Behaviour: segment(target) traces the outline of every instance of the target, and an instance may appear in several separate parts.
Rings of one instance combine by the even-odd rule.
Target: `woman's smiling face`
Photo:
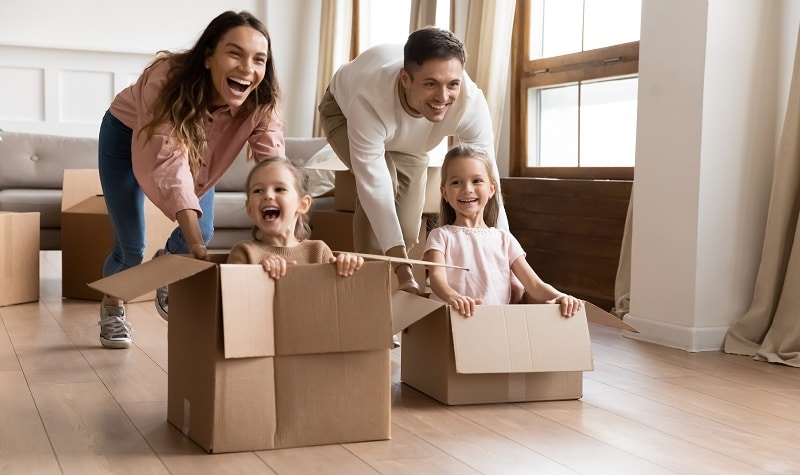
[[[247,26],[240,26],[231,29],[222,37],[211,54],[206,60],[206,68],[210,70],[211,78],[214,88],[214,96],[211,102],[211,106],[222,106],[227,105],[233,108],[241,106],[250,94],[260,83],[264,79],[268,56],[268,40],[262,33],[255,29]]]

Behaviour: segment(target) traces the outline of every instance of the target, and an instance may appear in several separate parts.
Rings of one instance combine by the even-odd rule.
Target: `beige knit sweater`
[[[332,251],[324,241],[318,240],[305,240],[300,242],[297,246],[291,247],[274,246],[266,244],[256,240],[244,240],[234,245],[229,254],[227,262],[235,264],[258,264],[268,255],[273,254],[278,255],[289,261],[294,261],[298,264],[328,263],[333,256]]]

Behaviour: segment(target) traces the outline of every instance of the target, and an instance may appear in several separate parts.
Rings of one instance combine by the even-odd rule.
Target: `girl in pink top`
[[[424,260],[466,267],[469,271],[440,267],[430,267],[431,298],[451,305],[464,316],[471,316],[478,304],[495,305],[512,303],[512,284],[514,277],[519,279],[528,293],[538,301],[560,304],[563,316],[571,317],[584,305],[581,300],[561,292],[543,281],[527,263],[524,251],[517,240],[508,232],[495,227],[499,208],[496,183],[493,178],[490,159],[486,153],[473,146],[461,144],[449,149],[442,166],[440,227],[433,229],[428,237]]]
[[[145,247],[143,202],[145,195],[170,218],[179,224],[158,254],[169,253],[190,254],[199,259],[207,259],[207,245],[213,234],[214,185],[231,165],[246,143],[250,145],[250,155],[258,161],[285,153],[282,125],[278,115],[279,88],[273,61],[270,37],[263,23],[249,13],[227,11],[214,18],[191,49],[178,53],[162,51],[136,82],[118,94],[103,118],[99,135],[99,172],[114,236],[113,250],[104,264],[103,275],[108,276],[141,263]],[[101,304],[100,339],[104,347],[127,348],[132,344],[123,301],[106,296]],[[166,319],[166,287],[157,292],[156,307]]]

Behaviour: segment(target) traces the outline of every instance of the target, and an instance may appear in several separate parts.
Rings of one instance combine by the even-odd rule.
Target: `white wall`
[[[721,348],[726,330],[749,308],[761,252],[776,145],[786,100],[800,11],[790,0],[643,0],[640,52],[639,109],[634,197],[630,315],[625,319],[643,332],[636,337],[693,351]]]
[[[287,135],[311,135],[314,110],[314,100],[321,0],[308,0],[289,2],[278,0],[229,0],[223,3],[213,0],[111,2],[103,0],[76,0],[68,2],[56,2],[48,0],[27,0],[23,2],[3,2],[0,8],[0,129],[74,136],[96,136],[102,116],[115,94],[132,82],[152,59],[155,52],[162,49],[178,50],[190,47],[211,19],[225,10],[248,10],[265,22],[273,39],[273,52],[283,93],[283,109]]]

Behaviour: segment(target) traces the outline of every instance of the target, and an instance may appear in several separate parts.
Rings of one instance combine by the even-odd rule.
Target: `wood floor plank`
[[[752,409],[678,386],[625,369],[602,363],[596,363],[595,368],[602,367],[602,372],[590,372],[586,378],[593,379],[647,398],[720,423],[767,439],[778,440],[800,449],[800,423]]]
[[[752,465],[764,473],[800,473],[800,450],[782,443],[782,438],[765,438],[716,421],[712,414],[708,417],[703,417],[681,407],[661,402],[628,390],[631,386],[593,380],[585,377],[583,402],[659,431],[682,439],[744,463]]]
[[[259,457],[252,452],[217,454],[209,454],[167,422],[167,402],[122,403],[123,409],[154,451],[172,474],[185,474],[190,475],[205,474],[275,474]]]
[[[323,446],[304,447],[289,449],[282,449],[256,452],[256,455],[262,459],[278,474],[316,475],[333,474],[374,475],[378,472],[352,453],[340,445],[327,445]]]
[[[383,474],[400,475],[410,473],[463,473],[470,470],[463,463],[444,451],[398,425],[393,423],[391,436],[390,440],[347,444],[343,446]]]
[[[394,423],[430,443],[481,473],[526,473],[530,471],[549,473],[572,473],[567,468],[539,453],[523,446],[461,416],[408,386],[403,385],[396,388],[401,394],[394,396],[392,419]]]
[[[21,371],[0,371],[0,439],[0,472],[7,474],[56,474],[61,473],[59,466],[27,384]]]
[[[639,422],[628,419],[582,402],[574,401],[534,403],[520,404],[520,407],[550,420],[649,461],[666,469],[682,474],[694,473],[728,475],[738,473],[751,473],[756,470],[753,466],[669,434],[664,433]]]
[[[514,404],[495,404],[455,407],[450,409],[470,420],[526,447],[569,469],[579,473],[591,473],[601,466],[606,473],[622,474],[667,474],[674,473],[641,456],[634,450],[626,450],[569,426],[547,418]],[[546,402],[528,403],[529,407],[544,408],[560,403]],[[570,408],[572,413],[581,413],[582,403],[574,400]]]
[[[9,336],[13,344],[20,363],[29,384],[42,383],[74,383],[98,381],[97,375],[80,352],[57,324],[53,323],[48,325],[20,325],[8,328]]]
[[[3,323],[2,316],[0,313],[0,371],[21,371],[21,369],[16,353]]]
[[[110,473],[153,474],[169,473],[166,468],[103,385],[98,383],[32,384],[30,388],[64,474]]]

